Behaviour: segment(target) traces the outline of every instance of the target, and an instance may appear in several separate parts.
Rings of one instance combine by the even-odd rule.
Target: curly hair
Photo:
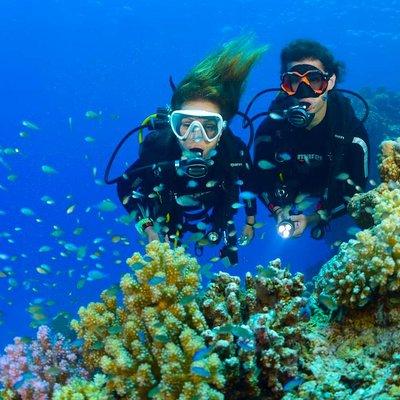
[[[343,62],[336,60],[328,48],[316,41],[304,39],[300,39],[291,42],[281,50],[281,73],[287,72],[287,67],[290,62],[301,61],[309,58],[319,60],[323,65],[328,73],[335,74],[338,82],[341,80],[345,71],[345,66]]]
[[[231,41],[225,44],[217,51],[207,57],[194,67],[179,84],[173,94],[171,101],[171,105],[172,109],[179,109],[186,102],[190,100],[205,99],[215,103],[221,108],[221,113],[225,119],[230,120],[235,115],[239,108],[239,102],[245,86],[245,82],[253,66],[266,50],[268,46],[254,47],[252,36],[244,36]]]

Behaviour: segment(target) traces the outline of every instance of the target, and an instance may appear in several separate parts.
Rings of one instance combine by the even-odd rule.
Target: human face
[[[210,142],[201,137],[194,138],[192,134],[187,139],[179,140],[180,145],[184,150],[201,149],[205,158],[217,145],[219,139]],[[221,114],[221,110],[218,105],[210,101],[202,99],[198,99],[192,100],[186,102],[181,106],[181,110],[201,110],[203,111]],[[198,118],[199,122],[202,122],[200,117]]]
[[[308,112],[315,114],[315,116],[311,124],[314,126],[322,120],[325,115],[327,106],[326,102],[327,98],[327,93],[334,88],[336,80],[335,73],[329,79],[327,88],[325,92],[318,97],[314,97],[300,98],[299,101],[308,103],[309,105],[307,109]],[[287,69],[288,71],[292,68],[298,65],[306,64],[314,67],[319,70],[323,72],[327,72],[324,67],[320,60],[311,58],[307,58],[298,61],[292,62],[287,65]]]

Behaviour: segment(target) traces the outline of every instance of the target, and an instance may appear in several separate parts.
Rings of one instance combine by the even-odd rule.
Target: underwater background
[[[241,108],[261,89],[279,86],[279,52],[286,43],[297,38],[311,38],[319,41],[331,49],[335,56],[346,63],[347,73],[340,87],[371,95],[399,91],[400,1],[244,1],[153,1],[1,0],[0,8],[0,348],[11,342],[14,336],[33,336],[38,325],[46,324],[62,332],[70,316],[75,318],[78,307],[99,299],[100,291],[119,282],[121,275],[127,272],[125,261],[134,251],[143,250],[134,227],[123,222],[125,213],[117,198],[115,187],[103,185],[103,173],[109,157],[121,137],[159,107],[168,104],[171,96],[169,76],[177,83],[192,66],[221,44],[243,33],[254,32],[259,42],[271,46],[251,75]],[[303,272],[309,280],[337,250],[336,242],[348,240],[358,230],[348,217],[332,222],[330,231],[322,241],[313,241],[307,233],[300,239],[285,242],[275,234],[273,222],[261,205],[257,220],[265,224],[248,247],[240,248],[240,264],[229,268],[220,263],[209,264],[209,260],[217,254],[217,249],[208,249],[199,260],[203,266],[205,283],[214,272],[222,270],[243,277],[247,271],[255,272],[255,266],[279,257],[294,272]],[[379,143],[391,134],[377,129],[380,124],[370,125],[371,154],[371,179],[377,180],[376,156]],[[124,147],[112,171],[114,176],[137,157],[138,143],[135,136]],[[240,121],[234,121],[234,132],[247,142],[248,132],[240,129]],[[252,112],[264,111],[271,98],[262,98]],[[397,109],[393,106],[392,120],[398,118]],[[239,230],[243,214],[237,216]]]

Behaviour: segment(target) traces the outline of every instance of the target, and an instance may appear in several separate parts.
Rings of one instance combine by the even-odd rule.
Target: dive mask
[[[169,119],[171,129],[179,140],[185,140],[190,139],[196,142],[205,141],[209,143],[217,140],[221,135],[223,130],[226,126],[226,122],[220,114],[201,110],[175,110],[170,114]]]
[[[327,89],[329,80],[332,75],[326,72],[320,70],[314,66],[307,64],[300,64],[293,67],[288,71],[281,75],[281,89],[290,96],[294,95],[298,98],[318,97],[324,93]]]

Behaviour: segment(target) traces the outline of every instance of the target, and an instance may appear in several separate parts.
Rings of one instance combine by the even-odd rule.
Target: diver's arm
[[[355,194],[361,192],[365,189],[369,172],[369,166],[370,156],[368,134],[363,124],[360,124],[358,128],[355,132],[351,143],[350,143],[345,155],[345,159],[344,172],[349,173],[349,179],[343,184],[341,192],[336,194],[337,200],[329,212],[330,218],[336,218],[346,214],[348,201]]]

